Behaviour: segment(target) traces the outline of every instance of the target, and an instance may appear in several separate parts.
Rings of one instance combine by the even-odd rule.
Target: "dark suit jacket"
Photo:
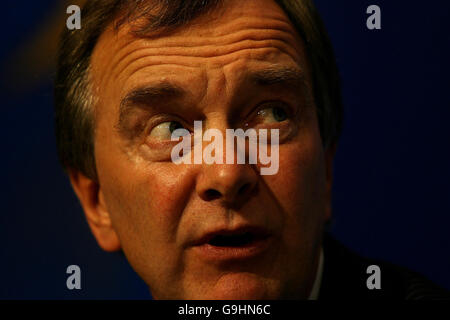
[[[336,240],[330,235],[326,233],[324,237],[324,242],[323,246],[324,254],[324,261],[323,276],[319,296],[319,300],[334,300],[338,299],[359,300],[372,300],[376,299],[393,300],[450,300],[450,292],[439,287],[424,277],[414,272],[402,267],[396,266],[386,262],[364,258],[349,250]],[[367,274],[367,267],[371,265],[375,265],[379,266],[381,273],[381,289],[376,289],[368,290],[366,282],[370,274]]]

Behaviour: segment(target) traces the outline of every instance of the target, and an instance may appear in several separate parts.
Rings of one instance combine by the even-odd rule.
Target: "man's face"
[[[312,95],[311,80],[303,43],[281,8],[270,0],[227,1],[223,9],[202,17],[168,35],[157,35],[141,38],[132,35],[128,25],[122,26],[118,32],[110,28],[101,36],[92,59],[92,82],[98,101],[96,108],[95,153],[99,187],[98,196],[112,224],[111,228],[131,265],[149,286],[154,297],[161,299],[249,299],[306,298],[315,277],[323,223],[329,216],[329,178]],[[279,169],[276,175],[259,175],[258,164],[176,164],[171,161],[171,150],[177,142],[170,141],[171,129],[182,126],[192,132],[194,120],[203,120],[203,129],[216,128],[224,133],[227,128],[279,129]],[[241,239],[235,235],[248,231],[248,238]],[[218,240],[217,235],[227,235],[232,238]]]

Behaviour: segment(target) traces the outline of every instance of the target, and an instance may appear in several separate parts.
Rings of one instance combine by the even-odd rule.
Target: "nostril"
[[[239,190],[238,194],[241,195],[245,194],[250,187],[250,184],[246,183],[248,184],[244,184]]]
[[[210,188],[201,193],[201,198],[205,201],[212,201],[223,198],[223,200],[233,204],[236,201],[240,202],[245,199],[251,194],[253,189],[253,185],[249,183],[245,183],[238,189],[230,190],[230,193],[223,193],[218,190],[214,188]]]
[[[214,189],[209,189],[205,191],[205,195],[206,201],[209,201],[217,199],[221,197],[221,193],[218,191]]]

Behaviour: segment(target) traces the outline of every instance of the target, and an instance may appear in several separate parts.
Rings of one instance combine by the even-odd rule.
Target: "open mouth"
[[[255,227],[243,227],[235,230],[219,230],[209,233],[204,236],[196,243],[195,247],[202,257],[211,262],[229,261],[239,259],[246,259],[257,256],[266,251],[272,241],[272,236],[266,229]]]
[[[251,246],[256,245],[269,237],[268,233],[264,231],[256,229],[247,230],[233,231],[224,231],[211,234],[204,239],[203,243],[214,247],[221,248],[225,248],[227,247],[232,248],[247,247]]]
[[[208,243],[209,244],[213,246],[222,247],[239,247],[248,245],[262,238],[263,237],[258,237],[250,232],[246,232],[242,234],[223,235],[219,234],[212,237]]]

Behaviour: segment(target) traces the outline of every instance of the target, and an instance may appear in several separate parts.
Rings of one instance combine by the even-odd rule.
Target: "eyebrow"
[[[168,82],[162,82],[157,84],[139,87],[130,91],[131,92],[127,93],[120,103],[120,119],[124,118],[132,107],[136,105],[142,104],[147,105],[153,102],[159,101],[165,99],[171,99],[185,95],[185,90],[178,86],[172,83]]]
[[[250,72],[248,76],[252,82],[258,85],[263,86],[267,86],[279,84],[295,87],[302,85],[306,85],[306,81],[305,77],[304,72],[297,68],[293,67],[285,67],[276,66],[264,69]]]
[[[147,104],[153,101],[172,98],[181,97],[185,94],[185,90],[174,84],[167,81],[154,85],[139,87],[131,91],[121,100],[120,106],[121,116],[130,107],[136,104]],[[255,85],[266,86],[278,84],[284,84],[296,86],[305,83],[305,77],[303,72],[297,68],[293,67],[272,67],[255,71],[247,73],[247,76]]]
[[[146,85],[136,88],[127,93],[124,98],[121,99],[119,109],[119,118],[116,127],[121,133],[127,130],[126,125],[127,119],[137,106],[148,106],[162,101],[166,101],[184,96],[186,93],[184,89],[170,82],[165,81],[156,84]]]
[[[124,133],[130,129],[126,125],[128,118],[135,108],[140,106],[145,107],[153,105],[158,106],[161,101],[165,101],[182,98],[187,93],[184,89],[177,85],[167,81],[155,84],[145,85],[134,89],[127,93],[121,100],[119,110],[119,118],[116,127],[120,132]],[[301,86],[306,87],[305,73],[298,68],[282,66],[272,66],[260,70],[244,72],[244,81],[249,81],[253,84],[261,87],[277,85],[282,85],[286,87],[295,88]]]

